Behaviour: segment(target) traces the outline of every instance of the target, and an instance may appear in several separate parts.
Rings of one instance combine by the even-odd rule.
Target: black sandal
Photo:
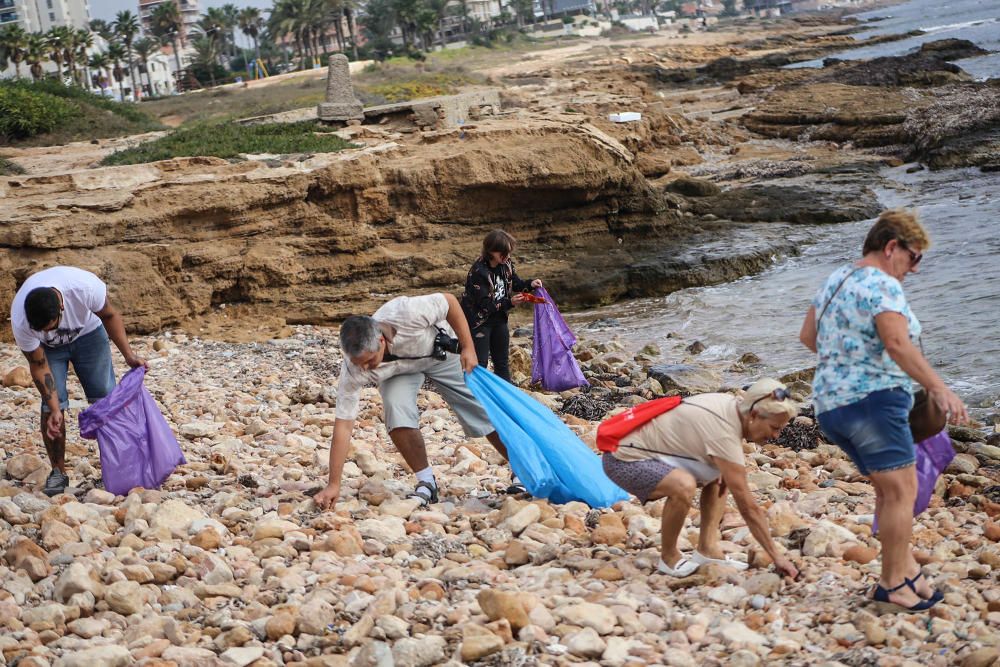
[[[512,478],[511,484],[506,488],[505,493],[509,495],[527,494],[528,492],[525,486],[516,478]]]
[[[879,584],[876,586],[873,597],[876,608],[882,613],[917,613],[925,611],[934,606],[940,600],[932,599],[923,599],[919,602],[909,607],[890,601],[889,596],[892,592],[898,591],[904,587],[908,587],[913,588],[911,580],[904,577],[904,582],[894,588],[888,589]]]
[[[934,589],[930,597],[925,597],[918,592],[914,584],[925,575],[920,570],[917,575],[911,579],[907,578],[903,578],[905,582],[914,593],[923,600],[932,600],[936,603],[943,600],[944,594],[939,591],[941,590]]]
[[[423,481],[421,481],[416,484],[414,491],[410,493],[405,497],[410,498],[415,498],[421,501],[423,507],[437,503],[439,499],[438,494],[438,489],[436,485]],[[428,496],[418,491],[423,488],[428,490],[429,494]]]

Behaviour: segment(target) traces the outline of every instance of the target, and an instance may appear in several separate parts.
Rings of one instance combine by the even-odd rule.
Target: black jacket
[[[518,278],[511,260],[497,266],[505,283],[504,296],[501,300],[495,299],[496,287],[494,283],[496,269],[491,269],[488,262],[480,257],[474,263],[468,273],[465,288],[460,300],[464,312],[471,330],[476,330],[495,316],[506,318],[508,311],[514,307],[511,298],[515,292],[531,291],[531,281]]]

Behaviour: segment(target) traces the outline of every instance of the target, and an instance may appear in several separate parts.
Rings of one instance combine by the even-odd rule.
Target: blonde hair
[[[766,418],[779,415],[786,415],[790,420],[798,415],[798,405],[790,398],[782,400],[775,400],[771,394],[778,389],[788,389],[784,384],[772,378],[762,378],[757,381],[747,388],[743,394],[738,407],[740,413],[746,415],[752,410],[756,411],[761,417]]]
[[[917,211],[910,209],[892,209],[882,212],[878,219],[869,231],[863,245],[863,255],[883,250],[890,240],[895,240],[906,248],[924,251],[930,247],[930,239],[926,230],[918,220]]]

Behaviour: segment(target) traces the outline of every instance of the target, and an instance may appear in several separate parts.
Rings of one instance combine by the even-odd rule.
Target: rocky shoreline
[[[51,501],[38,491],[48,471],[37,439],[37,392],[17,385],[0,389],[4,444],[0,469],[0,621],[3,664],[69,666],[340,665],[662,665],[863,664],[987,666],[999,658],[1000,441],[972,429],[952,430],[958,455],[942,479],[929,509],[918,519],[914,538],[927,574],[947,596],[927,617],[876,616],[864,600],[877,572],[878,543],[869,535],[874,496],[839,450],[821,441],[808,416],[799,417],[778,443],[746,447],[750,481],[768,512],[773,533],[805,572],[792,584],[774,575],[733,508],[723,520],[723,548],[753,565],[746,573],[713,566],[680,580],[654,574],[661,502],[641,506],[634,500],[603,511],[501,495],[506,477],[500,458],[482,441],[467,441],[439,395],[421,391],[422,427],[443,493],[441,502],[422,511],[404,497],[411,481],[381,425],[378,392],[366,389],[338,511],[319,513],[309,497],[323,482],[333,418],[332,398],[339,361],[335,329],[296,327],[291,337],[241,345],[201,340],[179,332],[135,340],[134,347],[151,360],[147,383],[179,438],[188,461],[157,491],[135,491],[123,500],[102,490],[95,443],[80,440],[72,418],[68,450],[71,490]],[[619,343],[584,341],[576,352],[593,387],[559,394],[534,394],[592,446],[596,422],[609,411],[667,393],[723,388],[722,370],[698,363],[695,341],[681,364],[667,365],[655,345],[631,352]],[[529,338],[514,337],[513,372],[522,382],[530,369]],[[785,379],[800,399],[810,392],[806,372]],[[0,369],[20,363],[15,349],[1,346]],[[747,353],[730,372],[752,374],[756,358]],[[695,509],[681,545],[688,550],[699,518]],[[83,396],[70,384],[75,407]]]
[[[142,166],[47,172],[38,149],[21,152],[37,173],[0,179],[0,198],[9,214],[0,226],[0,301],[11,296],[18,281],[43,264],[74,263],[107,277],[116,301],[127,304],[128,326],[139,333],[215,320],[222,329],[251,329],[271,321],[256,337],[275,335],[286,324],[328,324],[375,307],[387,293],[459,289],[484,231],[502,225],[521,239],[518,256],[522,273],[544,278],[559,291],[563,307],[586,307],[724,281],[763,270],[772,258],[794,252],[778,224],[829,223],[867,219],[878,213],[879,167],[920,158],[930,167],[975,166],[992,170],[998,162],[999,89],[994,82],[975,82],[949,61],[978,52],[970,43],[953,40],[925,44],[917,54],[862,63],[830,61],[821,69],[781,69],[784,64],[833,52],[855,43],[842,26],[815,17],[767,24],[735,24],[688,48],[660,38],[598,46],[570,58],[496,69],[488,74],[503,88],[505,112],[453,130],[425,130],[375,125],[344,129],[344,135],[362,148],[335,155],[259,157],[234,165],[218,159],[181,159]],[[742,239],[750,223],[760,226],[751,251],[726,251],[743,243],[703,244],[703,237]],[[642,112],[641,122],[609,123],[607,114],[625,108]]]

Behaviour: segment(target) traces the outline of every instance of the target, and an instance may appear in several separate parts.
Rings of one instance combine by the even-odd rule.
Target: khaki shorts
[[[466,384],[458,354],[449,353],[445,360],[437,361],[422,371],[392,376],[380,383],[379,388],[383,403],[385,425],[388,431],[400,428],[419,428],[419,413],[416,400],[418,391],[426,377],[455,413],[468,437],[483,437],[495,431],[485,410],[472,394]]]

